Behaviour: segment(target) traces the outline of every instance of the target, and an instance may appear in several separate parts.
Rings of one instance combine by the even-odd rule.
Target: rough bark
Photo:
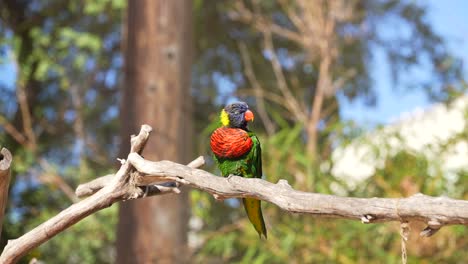
[[[430,236],[439,230],[442,226],[454,224],[468,225],[468,201],[451,199],[447,197],[431,197],[420,193],[407,198],[355,198],[304,192],[295,190],[284,180],[280,180],[277,185],[261,179],[252,179],[235,176],[231,176],[227,178],[219,177],[199,169],[194,169],[168,161],[153,162],[144,159],[136,153],[131,153],[128,160],[140,174],[136,180],[137,184],[146,185],[164,181],[175,181],[213,194],[217,199],[246,197],[255,198],[275,204],[287,212],[310,214],[319,217],[329,217],[356,220],[360,220],[364,223],[372,223],[394,221],[406,222],[414,220],[426,222],[428,226],[420,235],[425,236]]]
[[[122,136],[138,128],[141,123],[147,123],[156,128],[155,135],[148,143],[145,149],[144,156],[154,160],[169,159],[186,163],[191,152],[190,134],[191,110],[189,87],[190,70],[191,16],[191,1],[185,0],[164,1],[160,0],[128,1],[125,49],[125,84],[122,108]],[[120,208],[117,241],[117,263],[154,263],[156,260],[161,263],[177,263],[186,262],[187,226],[189,211],[187,191],[181,195],[161,197],[123,203]],[[128,146],[124,140],[121,149],[121,155],[127,153]]]
[[[105,208],[116,202],[147,197],[147,196],[180,193],[179,185],[187,185],[211,193],[215,198],[220,199],[232,197],[251,197],[270,202],[289,212],[309,214],[318,217],[329,217],[363,221],[363,223],[376,223],[390,221],[400,221],[403,227],[409,220],[424,221],[428,226],[421,232],[421,236],[431,236],[445,225],[468,225],[468,201],[451,199],[446,197],[432,197],[421,194],[414,195],[407,198],[354,198],[303,192],[294,190],[285,180],[281,180],[276,184],[259,179],[252,179],[235,176],[224,178],[196,168],[201,166],[204,162],[201,157],[193,161],[187,166],[169,161],[163,161],[155,162],[146,160],[139,155],[148,138],[151,127],[144,125],[138,136],[132,138],[132,146],[127,160],[122,160],[122,165],[114,176],[107,175],[82,185],[76,190],[78,196],[79,190],[92,190],[93,195],[71,206],[16,240],[10,240],[0,256],[0,263],[15,263],[31,250],[40,245],[92,213]],[[162,207],[156,209],[161,213]]]
[[[12,160],[12,156],[9,150],[3,147],[0,152],[0,238],[1,238],[3,219],[8,199],[8,192],[10,180],[10,168]]]
[[[93,196],[72,205],[58,214],[19,238],[14,240],[9,240],[7,245],[0,256],[0,263],[4,264],[15,263],[31,250],[49,240],[56,235],[79,221],[89,215],[99,210],[106,208],[116,202],[127,199],[140,197],[144,194],[128,184],[132,167],[128,162],[124,162],[114,177],[101,189]],[[138,136],[132,137],[131,152],[140,152],[148,138],[151,131],[151,127],[143,125]]]
[[[53,237],[89,215],[95,212],[108,207],[117,202],[157,195],[172,193],[180,193],[179,187],[179,183],[167,183],[160,185],[154,185],[142,186],[136,185],[138,174],[133,168],[129,162],[122,160],[122,165],[115,175],[106,175],[81,186],[76,190],[93,190],[94,195],[72,205],[55,216],[17,239],[8,241],[7,245],[0,256],[0,263],[4,264],[15,263],[17,262],[30,251]],[[152,128],[146,125],[143,125],[138,136],[132,137],[130,153],[141,153],[147,141]],[[203,165],[205,160],[198,158],[186,166],[195,168]]]

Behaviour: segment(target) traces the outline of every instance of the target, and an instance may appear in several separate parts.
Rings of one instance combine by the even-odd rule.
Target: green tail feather
[[[249,219],[252,224],[258,233],[261,238],[262,234],[266,240],[267,236],[267,232],[262,213],[261,208],[261,204],[260,200],[249,198],[243,198],[243,204]]]

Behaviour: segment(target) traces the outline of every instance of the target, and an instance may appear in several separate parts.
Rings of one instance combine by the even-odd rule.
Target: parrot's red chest
[[[210,140],[210,145],[213,152],[217,157],[222,158],[234,159],[243,156],[251,150],[253,144],[252,140],[246,131],[242,129],[236,128],[221,127],[215,130],[212,134]]]

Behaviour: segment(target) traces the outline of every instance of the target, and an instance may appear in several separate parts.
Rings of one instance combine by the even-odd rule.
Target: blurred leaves
[[[373,176],[352,189],[331,174],[331,153],[337,148],[353,142],[367,143],[360,138],[365,130],[352,122],[340,120],[341,100],[362,100],[370,105],[386,98],[376,98],[375,88],[378,81],[371,75],[376,54],[383,53],[387,58],[397,87],[422,89],[434,100],[449,101],[465,93],[467,86],[463,78],[461,61],[450,53],[441,37],[435,32],[428,20],[426,6],[414,1],[350,1],[348,8],[353,7],[351,19],[337,23],[335,35],[336,60],[331,73],[340,87],[325,100],[319,130],[319,162],[312,165],[304,147],[308,140],[304,124],[295,119],[284,106],[284,97],[271,97],[279,88],[263,36],[254,23],[243,23],[230,18],[239,1],[196,0],[194,4],[195,60],[192,76],[193,113],[199,153],[209,153],[209,135],[218,125],[218,112],[224,103],[235,98],[245,100],[256,111],[258,99],[265,100],[265,109],[277,129],[268,135],[260,121],[250,128],[258,133],[263,149],[264,178],[272,182],[285,178],[295,189],[331,193],[337,185],[348,195],[360,197],[401,197],[420,192],[431,195],[449,195],[454,198],[468,199],[467,171],[460,171],[450,183],[439,163],[417,152],[398,149],[388,150],[391,144],[372,146],[378,155],[391,152]],[[69,0],[27,1],[3,0],[0,4],[0,59],[2,63],[11,63],[17,71],[15,87],[0,87],[0,115],[23,133],[23,119],[14,88],[24,87],[33,121],[31,125],[38,142],[37,151],[32,151],[16,140],[0,125],[0,142],[14,152],[14,169],[8,217],[0,245],[24,233],[69,205],[70,201],[57,185],[41,182],[41,177],[46,171],[39,164],[40,157],[47,160],[66,183],[72,186],[108,172],[114,167],[119,139],[118,104],[123,61],[120,52],[121,26],[126,0],[86,0],[82,2]],[[192,215],[203,224],[194,230],[198,243],[193,246],[195,263],[400,263],[400,239],[398,223],[364,225],[358,222],[314,218],[310,216],[287,214],[270,204],[262,203],[269,234],[268,240],[260,240],[248,221],[238,201],[230,200],[219,202],[207,193],[191,191]],[[113,263],[115,255],[113,247],[117,217],[116,207],[112,207],[86,219],[32,252],[23,262],[34,256],[48,263]],[[301,107],[310,109],[316,89],[320,57],[316,49],[308,49],[281,36],[273,35],[273,43],[288,85]],[[461,263],[468,258],[465,226],[445,227],[433,238],[419,238],[417,232],[424,227],[419,223],[412,224],[412,231],[408,245],[410,263]],[[275,1],[242,1],[249,10],[275,24],[300,34],[287,10],[297,10],[297,2],[292,0]],[[264,98],[255,98],[239,49],[239,42],[244,43],[250,56],[255,77],[265,93]],[[414,82],[413,72],[422,67],[429,78]],[[447,150],[468,135],[463,132],[441,149]],[[216,171],[213,161],[207,158],[207,170]]]
[[[70,198],[63,191],[64,185],[72,190],[78,183],[108,172],[114,165],[113,161],[117,153],[118,131],[117,112],[117,95],[118,72],[121,68],[120,43],[121,19],[127,1],[89,1],[85,4],[74,1],[21,1],[8,0],[0,2],[0,48],[7,50],[1,56],[5,63],[11,64],[16,72],[16,82],[10,87],[0,87],[0,115],[27,140],[21,143],[10,133],[0,128],[2,146],[7,146],[14,154],[14,174],[8,211],[8,220],[5,224],[5,234],[0,242],[1,247],[10,239],[16,238],[70,205]],[[26,264],[32,256],[48,263],[112,263],[114,256],[113,242],[115,238],[116,209],[112,208],[92,216],[61,235],[35,250],[22,261]],[[21,87],[27,96],[25,102],[32,120],[25,119],[15,92],[16,87]],[[34,140],[24,131],[28,125],[32,128]],[[31,148],[30,142],[38,142]],[[53,179],[59,176],[60,182]]]
[[[230,208],[229,204],[212,202],[214,206],[197,207],[198,198],[208,205],[211,197],[202,194],[202,198],[193,196],[194,207],[203,214],[194,214],[204,222],[199,235],[206,240],[195,251],[198,262],[273,263],[396,263],[401,262],[399,227],[397,223],[365,225],[359,222],[321,219],[283,213],[276,207],[264,203],[263,208],[269,234],[268,241],[260,240],[250,226],[245,224],[245,216],[240,207]],[[356,73],[344,81],[343,87],[334,96],[343,95],[351,100],[362,99],[371,105],[382,98],[375,98],[374,84],[381,80],[373,80],[371,74],[373,59],[376,52],[383,52],[389,60],[395,83],[403,89],[418,87],[424,89],[432,99],[444,100],[456,90],[465,90],[459,84],[448,90],[446,84],[463,82],[459,65],[446,48],[444,42],[433,30],[426,17],[427,8],[414,2],[392,1],[355,1],[359,9],[352,21],[338,25],[338,59],[333,71],[334,76],[342,76],[352,67]],[[335,98],[329,99],[324,105],[338,104],[335,109],[326,110],[320,128],[319,146],[321,161],[318,165],[311,164],[305,150],[306,137],[303,124],[291,117],[281,104],[285,99],[275,100],[267,95],[264,99],[267,106],[267,111],[278,129],[274,134],[266,136],[261,125],[255,124],[251,129],[258,133],[262,143],[264,175],[267,180],[274,182],[286,178],[295,189],[332,193],[331,186],[341,186],[349,196],[364,197],[403,197],[419,192],[438,196],[446,194],[450,185],[435,164],[422,154],[402,150],[384,159],[384,165],[369,179],[352,189],[331,174],[331,152],[339,146],[353,142],[365,131],[352,122],[345,122],[339,119],[340,103]],[[268,56],[264,49],[261,34],[252,23],[242,23],[229,19],[227,14],[233,10],[236,2],[223,2],[199,1],[196,10],[200,23],[195,24],[198,36],[211,36],[198,41],[199,57],[195,70],[198,78],[194,80],[198,91],[194,98],[202,98],[205,102],[211,100],[221,105],[230,96],[240,97],[251,105],[256,105],[252,85],[244,75],[242,64],[235,41],[243,41],[248,48],[256,78],[266,93],[279,89]],[[290,88],[302,103],[310,106],[319,67],[316,60],[304,59],[311,50],[304,50],[281,37],[274,37],[276,50]],[[444,248],[434,245],[454,243],[449,236],[441,235],[441,241],[419,238],[418,232],[425,226],[416,223],[410,236],[409,257],[412,262],[456,261],[444,252]],[[285,11],[274,1],[243,1],[247,7],[286,28],[294,29]],[[425,68],[432,76],[430,85],[426,85],[424,80],[418,80],[417,84],[407,82],[407,74],[411,69],[421,68],[427,59],[431,67]],[[214,130],[217,116],[211,112],[211,125],[207,126],[203,138],[208,138],[210,132]],[[466,191],[466,186],[460,186],[450,192],[452,198],[463,198],[453,194]],[[382,145],[373,145],[376,152],[393,152]],[[217,82],[214,73],[223,75],[223,82]],[[228,235],[220,230],[235,225]],[[233,93],[226,89],[225,82],[234,87]],[[202,140],[200,144],[206,149],[209,143]],[[295,1],[281,1],[293,7]],[[463,249],[457,246],[455,251],[463,255]],[[451,228],[444,228],[444,232],[451,233]],[[461,256],[458,261],[467,257]]]

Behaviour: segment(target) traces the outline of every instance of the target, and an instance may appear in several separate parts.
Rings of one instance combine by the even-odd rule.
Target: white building
[[[461,136],[467,125],[465,120],[468,112],[468,96],[464,96],[447,105],[443,104],[436,104],[426,110],[417,110],[408,114],[404,114],[398,121],[383,128],[367,134],[355,140],[351,144],[337,148],[332,154],[333,165],[330,171],[334,176],[347,184],[350,190],[354,190],[356,186],[376,173],[376,169],[383,168],[386,158],[390,157],[403,150],[424,155],[429,160],[433,170],[437,169],[442,171],[447,180],[455,181],[459,177],[457,173],[463,170],[468,170],[468,138]],[[430,176],[431,170],[430,166],[428,173]]]

